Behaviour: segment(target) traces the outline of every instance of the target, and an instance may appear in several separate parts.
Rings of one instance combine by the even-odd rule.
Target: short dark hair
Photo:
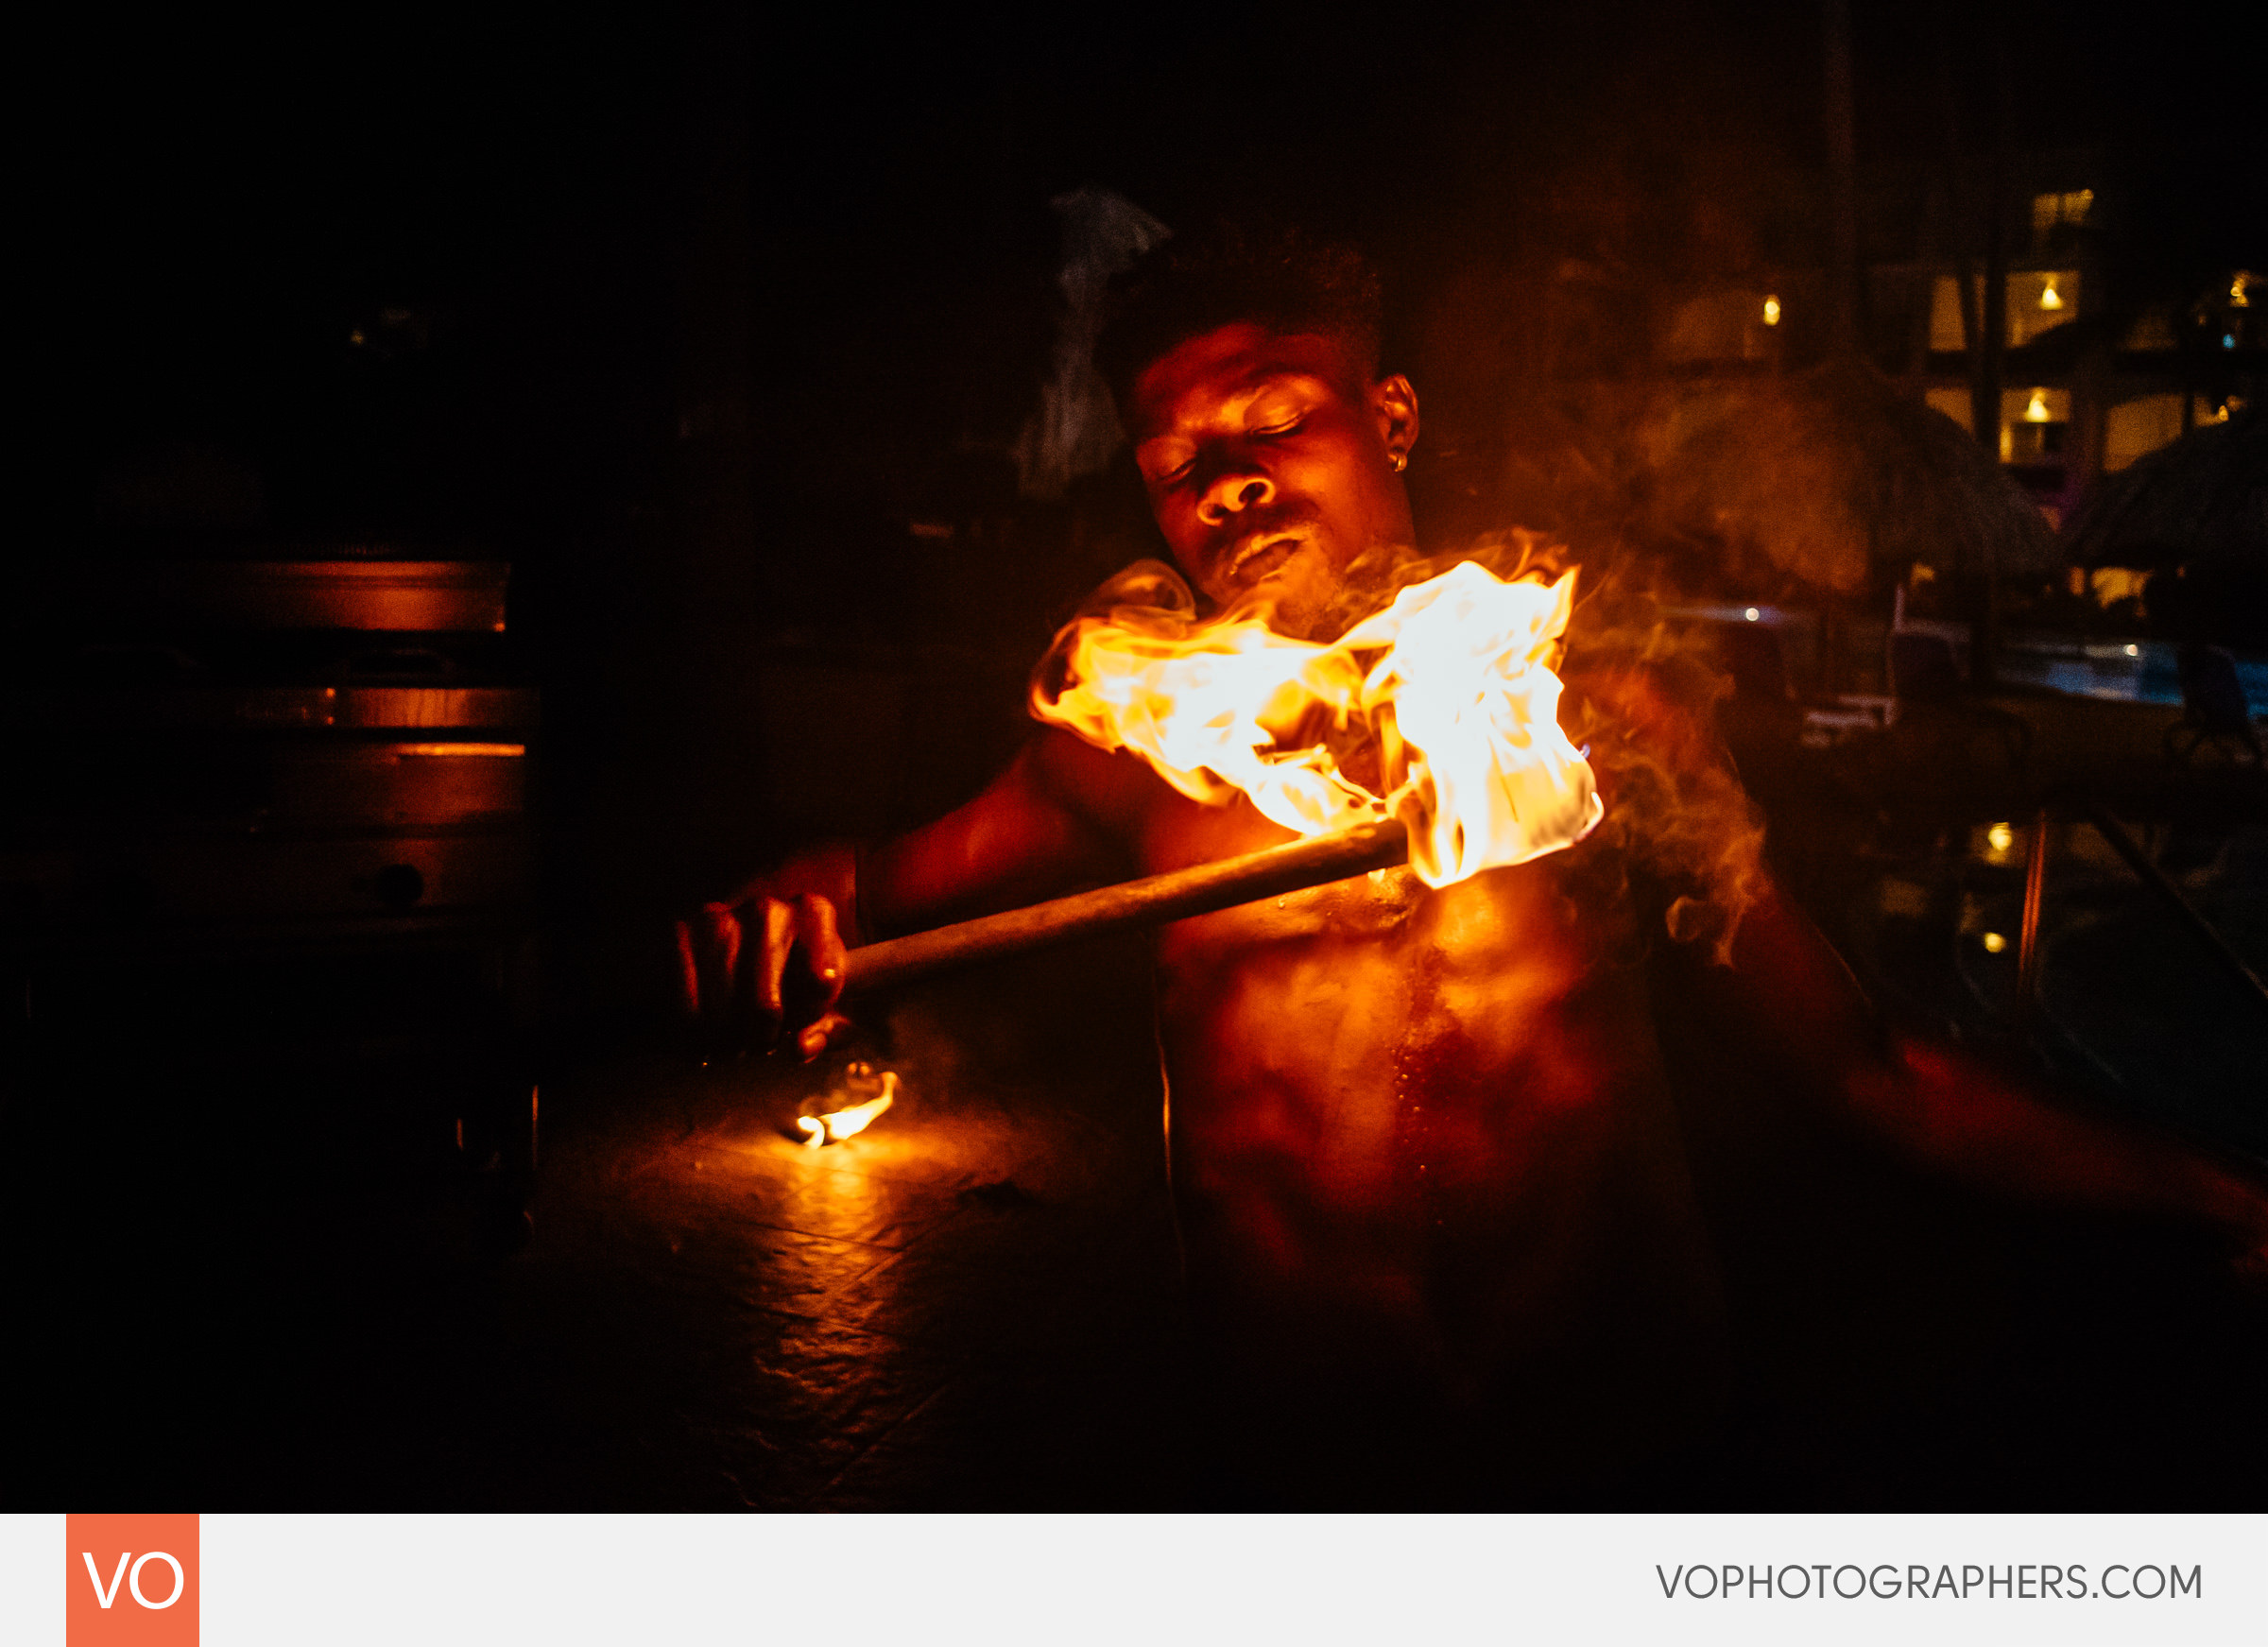
[[[1256,230],[1226,223],[1200,236],[1175,236],[1154,249],[1113,282],[1108,312],[1095,350],[1095,363],[1124,416],[1136,380],[1144,369],[1181,343],[1230,324],[1253,321],[1276,335],[1323,335],[1336,340],[1368,383],[1377,377],[1382,350],[1383,301],[1378,275],[1359,249],[1346,243],[1315,241],[1296,229]]]

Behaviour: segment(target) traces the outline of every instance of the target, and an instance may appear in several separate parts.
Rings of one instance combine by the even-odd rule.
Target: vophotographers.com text
[[[1980,1599],[2096,1601],[2203,1599],[2202,1564],[2113,1563],[2092,1570],[2084,1564],[1962,1565],[1817,1563],[1756,1566],[1744,1563],[1654,1568],[1665,1599],[1719,1600],[1816,1600]]]

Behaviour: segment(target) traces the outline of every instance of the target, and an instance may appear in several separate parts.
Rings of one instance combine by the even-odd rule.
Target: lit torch
[[[1589,764],[1556,722],[1562,684],[1551,666],[1572,609],[1574,574],[1503,580],[1469,560],[1400,592],[1391,604],[1329,644],[1284,637],[1255,617],[1198,621],[1185,608],[1129,605],[1074,622],[1057,641],[1061,686],[1034,689],[1033,714],[1106,749],[1131,749],[1180,793],[1211,805],[1246,796],[1263,815],[1304,838],[1278,848],[850,951],[847,988],[895,983],[966,961],[1002,956],[1085,934],[1169,921],[1405,862],[1434,887],[1559,850],[1587,836],[1605,812]]]

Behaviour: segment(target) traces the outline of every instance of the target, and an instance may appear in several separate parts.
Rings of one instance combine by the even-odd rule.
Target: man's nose
[[[1274,496],[1273,483],[1263,472],[1245,458],[1230,458],[1211,476],[1198,502],[1198,515],[1209,525],[1219,525],[1234,514],[1268,504]]]

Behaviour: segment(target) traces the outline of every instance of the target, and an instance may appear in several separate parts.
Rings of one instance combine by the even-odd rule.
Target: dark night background
[[[1046,370],[1057,240],[1051,197],[1099,182],[1176,226],[1260,209],[1365,242],[1389,272],[1404,362],[1419,375],[1439,446],[1482,444],[1523,386],[1521,300],[1564,258],[1624,264],[1662,290],[1820,262],[1824,228],[1817,8],[1637,4],[1427,11],[1358,23],[1293,8],[765,19],[671,9],[605,26],[460,18],[146,30],[56,43],[59,118],[34,169],[35,350],[51,369],[32,432],[35,541],[84,544],[113,529],[121,480],[185,444],[258,477],[260,536],[442,541],[514,563],[513,620],[546,690],[554,828],[578,897],[703,890],[773,843],[738,834],[766,814],[761,731],[746,720],[753,654],[781,634],[964,638],[1022,667],[1053,617],[1115,563],[1109,550],[1072,553],[1063,517],[1015,520],[1014,548],[909,540],[907,520],[1022,516],[1006,456]],[[1992,48],[2006,54],[2011,122],[2028,146],[2099,146],[2149,216],[2120,226],[2118,275],[2139,299],[2262,257],[2263,190],[2239,52],[2214,9],[1857,8],[1853,28],[1864,256],[1908,256],[1945,145],[1941,62],[1971,152],[1993,129]],[[627,788],[660,803],[605,817],[603,796]],[[1595,343],[1608,370],[1641,330]],[[1087,508],[1118,524],[1125,497]]]
[[[1400,9],[1095,7],[986,16],[827,7],[764,15],[716,6],[510,17],[393,10],[251,21],[178,18],[54,26],[25,58],[52,111],[22,155],[19,519],[9,554],[19,592],[54,564],[370,546],[511,562],[509,673],[543,692],[539,800],[546,1056],[572,1068],[649,1046],[662,1022],[666,918],[802,837],[913,823],[970,794],[1021,736],[1022,675],[1080,595],[1151,542],[1126,463],[1044,499],[1020,492],[1014,449],[1049,369],[1060,248],[1052,197],[1099,184],[1178,230],[1261,212],[1363,241],[1387,275],[1393,356],[1426,395],[1427,436],[1413,475],[1423,520],[1444,530],[1565,523],[1515,448],[1561,381],[1643,376],[1655,317],[1712,283],[1802,292],[1829,256],[1819,6],[1607,3]],[[1859,259],[1873,266],[1945,255],[1947,182],[1982,175],[1996,130],[2021,153],[2082,153],[2106,206],[2097,256],[2108,316],[2186,301],[2221,269],[2268,267],[2256,58],[2228,8],[1898,5],[1852,5]],[[1604,271],[1616,299],[1580,324],[1548,318],[1570,264]],[[1893,376],[1909,359],[1903,314],[1861,305],[1861,346]],[[1792,300],[1787,365],[1818,357],[1828,339]]]

